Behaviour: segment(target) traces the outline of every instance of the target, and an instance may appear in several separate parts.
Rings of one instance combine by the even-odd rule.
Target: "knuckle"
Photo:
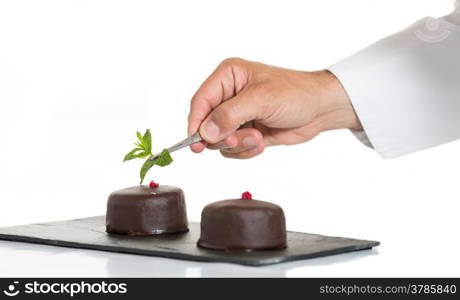
[[[205,110],[207,109],[209,101],[208,99],[201,97],[195,96],[191,99],[190,104],[190,109],[195,113],[198,111]]]
[[[218,114],[217,117],[222,125],[225,127],[226,127],[230,128],[235,126],[237,121],[236,117],[236,113],[235,113],[233,108],[228,106],[221,109],[220,109]]]
[[[196,92],[191,99],[190,102],[190,106],[194,107],[193,106],[195,105],[199,98],[198,99]]]
[[[245,60],[241,58],[237,57],[231,57],[223,60],[220,64],[220,66],[224,67],[233,66],[239,65],[245,62]]]

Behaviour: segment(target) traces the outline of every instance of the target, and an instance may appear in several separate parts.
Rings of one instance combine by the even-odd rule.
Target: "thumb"
[[[204,140],[211,144],[218,143],[236,131],[239,127],[247,122],[257,119],[259,112],[256,102],[250,100],[242,95],[238,95],[228,100],[223,102],[213,110],[211,112],[203,122],[200,128],[200,134]]]

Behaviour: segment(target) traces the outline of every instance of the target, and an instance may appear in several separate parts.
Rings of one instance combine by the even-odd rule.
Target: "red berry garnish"
[[[159,186],[159,184],[154,182],[153,180],[149,183],[149,187],[151,188],[155,188]]]
[[[242,199],[247,200],[252,200],[252,194],[250,192],[246,191],[247,192],[242,193]]]

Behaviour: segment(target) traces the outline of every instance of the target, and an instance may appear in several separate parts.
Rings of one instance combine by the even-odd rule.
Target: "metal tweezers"
[[[203,140],[200,135],[199,132],[197,132],[182,141],[166,149],[171,153],[178,150],[188,146],[202,141]],[[150,158],[152,160],[153,160],[159,157],[160,153],[159,153]]]

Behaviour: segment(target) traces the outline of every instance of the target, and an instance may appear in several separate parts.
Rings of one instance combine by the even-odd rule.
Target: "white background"
[[[152,129],[154,149],[159,150],[185,137],[189,101],[198,86],[223,58],[236,56],[294,69],[309,70],[321,69],[381,38],[403,28],[425,16],[441,16],[452,11],[453,0],[407,0],[225,1],[60,1],[0,1],[0,226],[69,219],[104,214],[107,196],[113,190],[137,184],[141,161],[121,163],[123,155],[131,149],[136,130]],[[148,176],[163,184],[177,185],[185,190],[190,221],[199,221],[201,210],[209,202],[238,196],[245,190],[251,191],[255,198],[278,203],[286,211],[288,230],[379,240],[382,244],[377,250],[273,268],[245,268],[217,263],[209,273],[209,264],[187,262],[4,242],[0,243],[0,276],[211,276],[215,275],[270,276],[460,276],[458,231],[460,143],[453,143],[392,160],[384,160],[360,143],[346,130],[325,133],[308,143],[296,146],[270,148],[260,157],[244,161],[224,159],[215,151],[197,155],[185,149],[174,155],[175,162],[167,168],[153,168]]]

